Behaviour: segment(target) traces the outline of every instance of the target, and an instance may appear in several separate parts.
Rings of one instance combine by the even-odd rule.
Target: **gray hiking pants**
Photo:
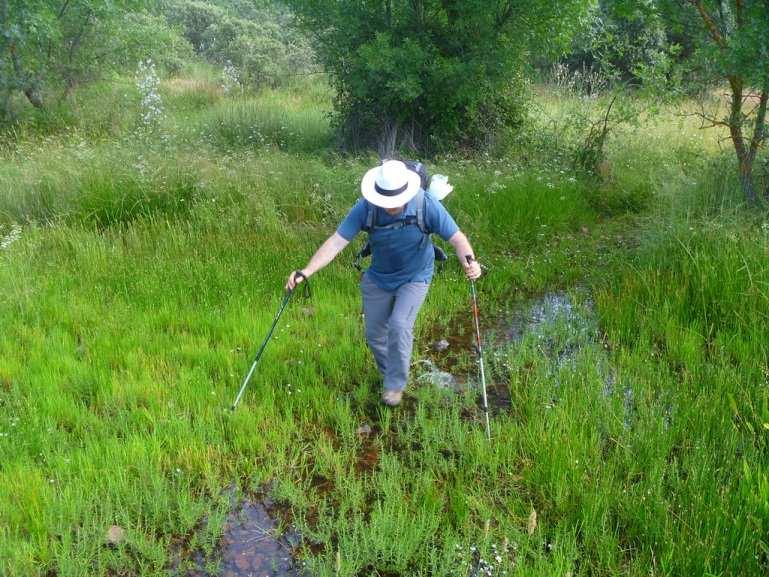
[[[360,284],[364,311],[366,341],[373,354],[380,373],[383,377],[385,390],[403,390],[407,383],[410,365],[413,341],[413,327],[419,310],[427,294],[429,283],[423,282],[406,283],[394,291],[386,291],[380,288],[364,274]]]

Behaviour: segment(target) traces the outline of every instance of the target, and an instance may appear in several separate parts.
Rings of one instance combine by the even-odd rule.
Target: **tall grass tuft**
[[[332,139],[332,135],[328,120],[323,111],[313,108],[295,111],[290,110],[280,103],[262,100],[242,99],[227,101],[213,107],[201,115],[196,126],[198,133],[215,147],[226,149],[237,149],[257,147],[275,148],[289,152],[306,153],[316,152],[328,147]]]

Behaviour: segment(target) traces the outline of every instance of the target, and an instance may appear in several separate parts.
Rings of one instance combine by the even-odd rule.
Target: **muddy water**
[[[554,367],[559,368],[568,364],[585,346],[596,346],[595,325],[591,317],[593,308],[589,302],[583,307],[578,307],[570,295],[564,292],[553,292],[525,301],[503,315],[483,319],[482,334],[485,361],[493,363],[495,357],[500,356],[501,350],[533,341],[539,349],[554,361]],[[443,339],[450,347],[440,348],[434,346],[429,358],[418,361],[419,367],[419,379],[444,389],[461,390],[474,376],[462,375],[457,370],[456,358],[462,354],[469,355],[475,360],[476,351],[472,334],[464,334],[460,337],[450,333]],[[460,322],[449,325],[447,332],[454,332]]]
[[[589,298],[582,298],[579,305],[568,292],[549,292],[522,302],[506,313],[490,319],[483,319],[482,333],[490,408],[498,412],[506,410],[511,406],[510,393],[506,376],[509,372],[509,351],[522,347],[534,347],[546,359],[551,381],[556,389],[560,386],[561,372],[576,367],[581,354],[588,353],[602,382],[603,395],[609,397],[617,393],[622,395],[626,421],[633,408],[633,392],[630,386],[619,386],[608,355],[602,345],[592,303]],[[469,355],[475,363],[476,354],[471,335],[463,334],[461,338],[450,335],[432,335],[450,343],[450,347],[433,347],[429,357],[418,362],[418,380],[441,389],[458,392],[479,387],[478,378],[473,368],[460,370],[456,360],[459,355]],[[452,324],[446,332],[452,332]]]
[[[245,499],[231,511],[226,520],[222,538],[213,554],[207,558],[201,551],[179,553],[179,557],[186,557],[185,569],[181,570],[182,561],[177,562],[177,568],[169,573],[175,577],[305,577],[306,573],[297,566],[293,554],[301,542],[301,536],[292,529],[282,535],[277,535],[277,526],[268,509],[269,502]]]

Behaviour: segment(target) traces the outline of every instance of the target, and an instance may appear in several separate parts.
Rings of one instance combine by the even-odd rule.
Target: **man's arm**
[[[447,240],[454,248],[468,278],[474,280],[481,276],[481,269],[480,265],[475,259],[473,250],[466,236],[460,231],[458,231]],[[472,257],[469,263],[467,256]]]
[[[350,243],[337,232],[336,232],[326,240],[314,254],[307,265],[300,271],[308,278],[313,274],[327,265]],[[292,272],[285,286],[286,290],[293,290],[298,283],[302,282],[302,278],[298,277],[295,282],[294,277],[294,273]]]

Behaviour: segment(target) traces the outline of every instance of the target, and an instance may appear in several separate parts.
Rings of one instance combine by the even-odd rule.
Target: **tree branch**
[[[742,161],[746,154],[745,145],[742,129],[743,118],[742,113],[742,105],[743,82],[740,77],[734,76],[729,76],[728,78],[732,93],[730,108],[730,114],[728,123],[731,136],[738,158]]]
[[[19,85],[31,104],[37,108],[43,108],[43,100],[36,82],[32,79],[31,75],[25,73],[16,48],[15,42],[11,41],[9,48],[12,63]]]
[[[65,0],[57,14],[57,19],[61,20],[68,7],[70,0]]]
[[[718,46],[723,49],[727,47],[725,39],[719,30],[716,22],[704,6],[701,0],[689,0],[692,5],[698,10],[703,21],[711,36]]]
[[[728,122],[700,113],[693,113],[690,115],[698,117],[703,121],[700,127],[701,129],[705,129],[712,128],[720,126],[724,127],[729,128]],[[705,125],[705,122],[709,122],[710,124]]]
[[[764,86],[760,97],[754,132],[750,144],[750,153],[751,157],[755,157],[758,149],[763,143],[766,138],[766,125],[767,103],[769,100],[769,79],[765,79]]]

